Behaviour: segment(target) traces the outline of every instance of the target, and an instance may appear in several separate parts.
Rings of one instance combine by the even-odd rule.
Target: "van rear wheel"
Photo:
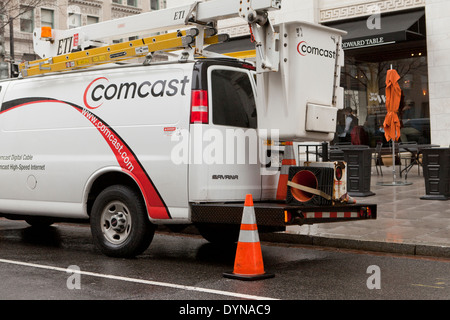
[[[149,221],[142,198],[136,191],[129,187],[122,185],[115,185],[107,188],[98,195],[93,205],[91,215],[91,231],[94,242],[101,252],[108,256],[126,258],[133,257],[140,254],[147,249],[153,238],[155,230],[155,226]]]
[[[240,225],[222,224],[198,223],[196,227],[202,237],[206,240],[212,243],[219,244],[232,244],[237,242],[239,237],[240,229]]]
[[[45,228],[50,226],[55,222],[54,219],[53,219],[49,217],[27,217],[25,220],[30,226],[38,228]]]

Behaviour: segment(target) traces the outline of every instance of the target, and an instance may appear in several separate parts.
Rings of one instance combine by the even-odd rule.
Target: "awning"
[[[425,26],[425,12],[421,10],[417,11],[388,15],[382,15],[380,20],[381,28],[376,28],[376,26],[368,25],[368,16],[364,19],[360,20],[329,24],[326,25],[334,28],[344,30],[348,32],[343,38],[343,46],[344,50],[356,49],[383,45],[392,44],[404,41],[425,39],[426,35]]]

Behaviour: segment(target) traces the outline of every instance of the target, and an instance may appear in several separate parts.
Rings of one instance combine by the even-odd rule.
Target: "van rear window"
[[[257,119],[255,99],[251,83],[248,74],[243,72],[228,70],[213,70],[211,74],[212,94],[212,107],[213,123],[217,125],[222,125],[246,128],[257,128]]]

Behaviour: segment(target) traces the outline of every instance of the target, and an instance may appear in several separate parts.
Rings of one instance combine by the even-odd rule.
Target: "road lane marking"
[[[43,269],[62,272],[66,273],[69,272],[95,277],[129,282],[171,288],[190,291],[194,291],[213,294],[245,299],[256,300],[279,300],[273,298],[251,295],[237,293],[233,292],[211,289],[192,286],[183,285],[164,282],[155,281],[119,276],[98,273],[59,267],[24,262],[4,259],[0,259],[0,263],[10,264]]]
[[[425,287],[432,288],[441,289],[445,289],[444,287],[436,286],[429,285],[417,284],[411,284],[414,286]]]
[[[447,286],[446,282],[449,279],[441,278],[436,278],[437,281],[433,284],[432,285],[420,284],[411,284],[414,286],[426,287],[431,288],[441,289],[445,289]],[[442,281],[443,280],[444,280],[446,281]]]

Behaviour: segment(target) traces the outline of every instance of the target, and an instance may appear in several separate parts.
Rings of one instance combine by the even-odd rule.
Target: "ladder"
[[[150,59],[153,52],[167,52],[181,49],[185,49],[193,45],[197,36],[199,35],[199,31],[196,27],[187,30],[174,32],[167,34],[144,38],[116,44],[75,52],[44,59],[21,63],[18,68],[23,77],[33,76],[48,73],[82,69],[97,65],[116,62],[145,56]],[[208,45],[214,44],[228,40],[228,35],[224,34],[217,35],[215,29],[209,27],[204,34],[203,42]]]
[[[244,18],[250,26],[254,35],[256,50],[224,54],[230,57],[239,58],[255,57],[257,52],[263,71],[277,71],[277,65],[276,52],[269,52],[274,48],[277,37],[268,18],[268,11],[281,9],[281,0],[211,0],[206,2],[196,1],[191,5],[154,11],[67,30],[56,30],[34,29],[34,50],[42,59],[19,64],[19,69],[22,77],[26,77],[48,73],[72,70],[144,56],[151,57],[152,53],[161,51],[166,52],[184,49],[180,56],[180,61],[204,56],[204,46],[228,40],[228,35],[216,35],[217,20],[236,17]],[[141,39],[115,44],[107,44],[105,40],[119,37],[132,36],[159,32],[167,33],[156,36],[148,36]],[[190,26],[195,28],[179,31]]]

